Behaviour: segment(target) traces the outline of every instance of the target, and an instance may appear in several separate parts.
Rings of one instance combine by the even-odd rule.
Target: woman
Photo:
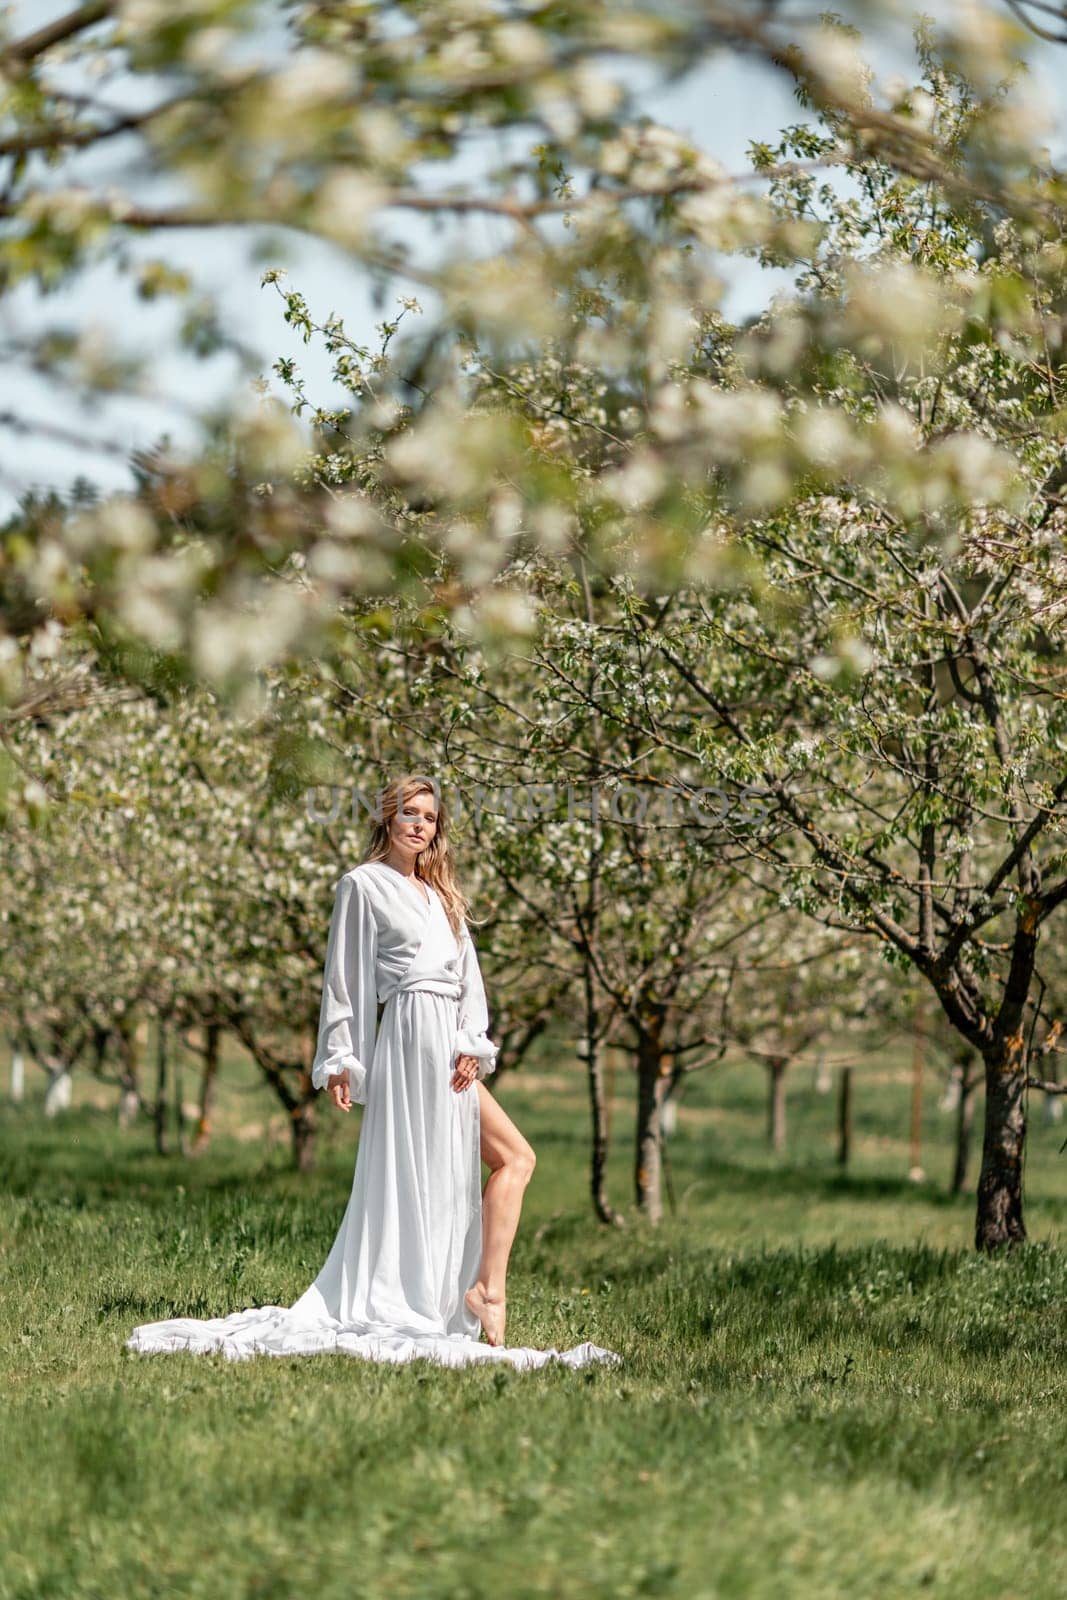
[[[535,1167],[534,1151],[484,1086],[499,1049],[488,1037],[486,998],[477,956],[464,916],[467,904],[454,880],[445,813],[432,780],[410,775],[386,790],[365,861],[339,879],[330,928],[312,1081],[344,1113],[357,1101],[365,1106],[350,1198],[336,1238],[317,1279],[291,1308],[265,1306],[209,1320],[177,1319],[135,1327],[126,1347],[139,1351],[219,1349],[235,1360],[259,1353],[278,1355],[338,1351],[375,1360],[400,1362],[424,1356],[450,1366],[488,1359],[530,1368],[554,1359],[574,1367],[596,1360],[619,1361],[617,1354],[587,1342],[566,1352],[505,1346],[506,1270],[525,1190]],[[481,1193],[480,1158],[493,1169]]]

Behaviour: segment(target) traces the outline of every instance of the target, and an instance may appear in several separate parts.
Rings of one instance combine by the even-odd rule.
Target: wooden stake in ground
[[[846,1065],[841,1072],[838,1108],[838,1165],[846,1169],[850,1160],[852,1137],[852,1068]]]

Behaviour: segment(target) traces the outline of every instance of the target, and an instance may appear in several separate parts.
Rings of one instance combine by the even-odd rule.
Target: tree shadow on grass
[[[0,1194],[82,1209],[135,1202],[148,1207],[172,1206],[177,1185],[188,1195],[313,1198],[321,1205],[324,1190],[337,1193],[342,1206],[350,1185],[355,1147],[325,1150],[314,1172],[302,1175],[294,1167],[287,1150],[275,1147],[266,1152],[261,1147],[219,1136],[203,1154],[183,1156],[176,1149],[162,1157],[155,1151],[152,1130],[144,1125],[128,1131],[116,1130],[114,1118],[93,1108],[78,1108],[53,1121],[0,1107]]]
[[[700,1161],[689,1159],[674,1168],[675,1190],[681,1195],[689,1184],[698,1184],[704,1201],[715,1193],[716,1179],[721,1191],[759,1201],[796,1197],[822,1200],[891,1201],[926,1206],[934,1205],[951,1211],[974,1206],[973,1194],[954,1195],[932,1178],[916,1182],[901,1174],[842,1171],[835,1166],[798,1162],[787,1165],[762,1166],[716,1157]]]

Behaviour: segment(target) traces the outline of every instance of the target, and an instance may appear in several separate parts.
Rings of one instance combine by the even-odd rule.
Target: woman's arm
[[[356,875],[350,873],[339,880],[327,943],[316,1053],[310,1074],[315,1090],[327,1088],[331,1077],[348,1073],[352,1098],[358,1103],[366,1103],[367,1073],[372,1062],[377,1028],[377,927],[367,891]]]
[[[485,1080],[495,1069],[499,1046],[487,1037],[489,1021],[485,990],[475,947],[468,928],[464,922],[460,948],[460,969],[461,991],[459,1013],[459,1028],[456,1047],[457,1055],[470,1055],[478,1058],[478,1080]]]

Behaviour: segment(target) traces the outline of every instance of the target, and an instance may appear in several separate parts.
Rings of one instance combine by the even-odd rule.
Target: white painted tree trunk
[[[25,1073],[23,1056],[20,1050],[16,1049],[12,1052],[10,1079],[10,1098],[13,1103],[20,1103],[24,1100],[25,1084]]]
[[[944,1113],[953,1111],[958,1108],[961,1096],[962,1084],[962,1072],[958,1066],[954,1066],[938,1102],[938,1109]]]
[[[127,1087],[121,1092],[118,1109],[118,1124],[121,1129],[128,1129],[136,1119],[139,1109],[139,1099],[136,1090]]]
[[[70,1106],[72,1095],[72,1081],[70,1073],[64,1069],[52,1075],[45,1095],[44,1108],[45,1115],[49,1117],[55,1116],[57,1112]]]

